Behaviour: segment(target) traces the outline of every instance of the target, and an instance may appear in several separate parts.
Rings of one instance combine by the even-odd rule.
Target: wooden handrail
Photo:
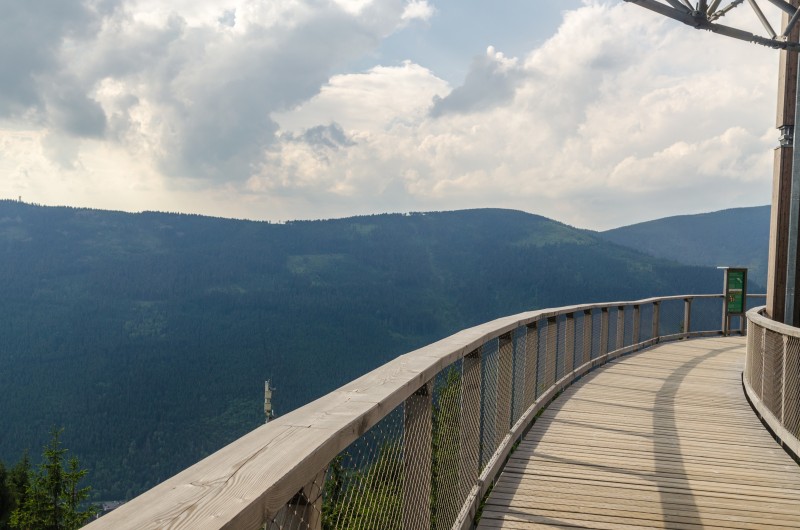
[[[256,429],[87,526],[91,530],[107,529],[184,528],[194,529],[259,528],[279,511],[343,450],[429,382],[444,369],[475,351],[483,345],[522,326],[534,326],[540,321],[600,309],[633,307],[636,320],[634,327],[638,336],[639,307],[653,304],[654,331],[658,330],[659,303],[676,300],[722,298],[721,293],[647,298],[643,300],[577,305],[531,311],[501,318],[470,328],[396,358],[363,376],[300,408]],[[501,466],[514,441],[555,393],[592,368],[618,355],[653,344],[665,338],[657,336],[639,343],[637,336],[634,344],[609,352],[573,367],[540,396],[509,431],[471,491],[471,506],[475,507]],[[687,331],[669,338],[680,338],[720,333]],[[465,526],[472,510],[466,505],[459,520]],[[622,322],[615,331],[618,337],[624,334]],[[607,338],[607,317],[604,329]]]

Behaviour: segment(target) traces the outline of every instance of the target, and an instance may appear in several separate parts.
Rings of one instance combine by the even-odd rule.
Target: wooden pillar
[[[464,357],[462,368],[462,416],[460,436],[460,460],[459,485],[460,499],[465,499],[473,486],[477,483],[479,471],[480,419],[481,411],[481,349],[479,348]]]
[[[640,341],[640,324],[641,316],[640,311],[640,307],[638,304],[633,306],[633,321],[632,340],[632,344],[638,344]]]
[[[583,310],[584,317],[583,320],[583,351],[582,362],[585,363],[591,359],[593,323],[592,310]]]
[[[781,131],[780,136],[779,147],[775,149],[768,258],[767,297],[767,316],[783,322],[786,290],[790,200],[797,85],[798,52],[792,51],[780,50],[776,126]],[[797,42],[800,25],[796,25],[788,39]],[[782,27],[786,26],[789,18],[788,14],[784,13]],[[792,6],[799,6],[800,0],[791,0]]]
[[[403,529],[430,530],[430,509],[432,446],[431,442],[432,426],[432,386],[430,381],[405,400],[404,427],[404,456],[403,463],[404,469],[403,492]]]
[[[617,310],[616,343],[616,348],[617,350],[621,349],[624,345],[625,319],[625,306],[618,306]]]
[[[569,313],[566,315],[565,330],[565,344],[564,353],[565,357],[564,364],[564,374],[566,374],[573,371],[575,354],[575,326],[574,313]]]
[[[600,349],[599,354],[602,355],[606,354],[608,350],[609,317],[608,308],[604,306],[601,310],[601,324],[600,345]]]

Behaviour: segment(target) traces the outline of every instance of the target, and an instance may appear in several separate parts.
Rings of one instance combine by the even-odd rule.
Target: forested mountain
[[[627,226],[603,232],[599,235],[617,244],[634,248],[651,255],[691,265],[718,266],[740,266],[749,268],[749,278],[762,286],[766,285],[768,249],[770,206],[746,207],[701,214],[675,216]]]
[[[676,265],[609,243],[594,232],[579,230],[535,215],[509,210],[479,210],[403,215],[383,215],[278,224],[150,212],[136,214],[0,202],[0,461],[17,462],[24,448],[41,448],[53,426],[64,427],[63,441],[89,470],[87,481],[99,499],[130,498],[262,423],[263,380],[270,377],[277,388],[274,401],[278,413],[285,413],[404,352],[480,322],[524,310],[580,302],[632,299],[645,296],[719,291],[721,276],[714,269]]]

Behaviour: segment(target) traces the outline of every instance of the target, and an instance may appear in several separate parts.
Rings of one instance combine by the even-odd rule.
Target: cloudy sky
[[[161,210],[266,220],[313,219],[373,213],[500,207],[526,210],[582,227],[600,229],[671,215],[769,203],[773,149],[778,143],[774,126],[778,52],[688,28],[618,0],[0,0],[0,198],[130,211]],[[726,21],[748,27],[754,18],[744,5]]]

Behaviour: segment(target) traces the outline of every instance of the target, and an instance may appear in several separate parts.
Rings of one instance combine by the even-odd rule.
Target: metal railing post
[[[406,399],[404,416],[403,485],[403,529],[430,530],[431,523],[430,502],[431,492],[432,446],[431,442],[432,426],[432,384],[428,382]]]

